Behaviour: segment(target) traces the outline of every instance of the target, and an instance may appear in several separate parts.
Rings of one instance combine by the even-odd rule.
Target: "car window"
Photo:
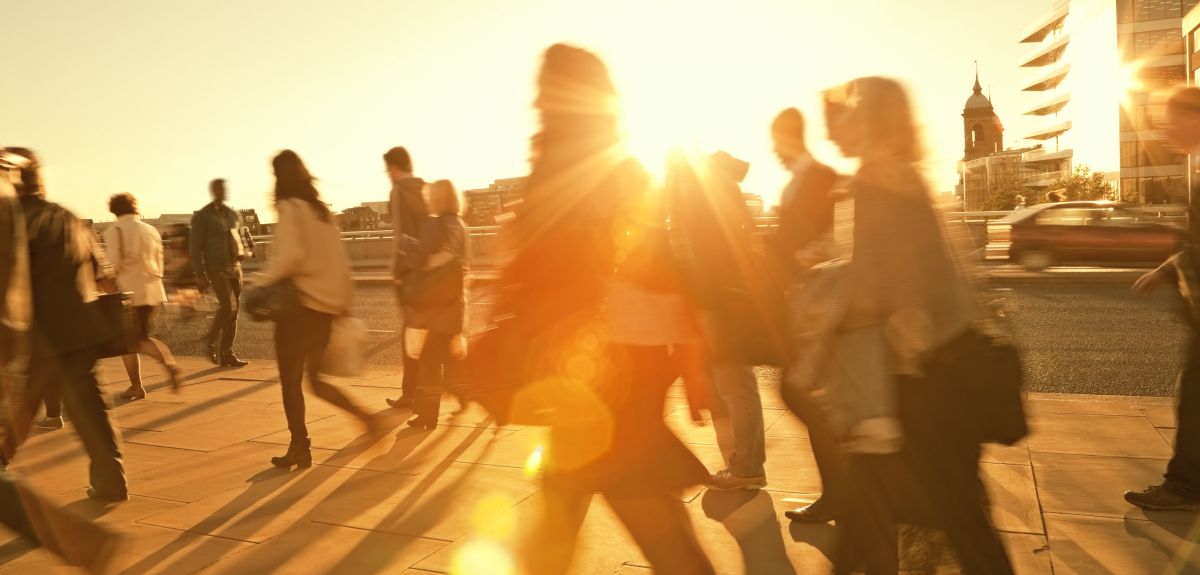
[[[1069,208],[1051,209],[1043,211],[1036,220],[1039,225],[1074,226],[1097,225],[1107,225],[1110,216],[1111,208],[1092,208]]]

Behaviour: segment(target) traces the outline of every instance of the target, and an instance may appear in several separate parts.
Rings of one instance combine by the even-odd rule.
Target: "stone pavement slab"
[[[269,458],[283,453],[289,440],[273,362],[260,361],[242,369],[218,369],[197,358],[183,358],[191,374],[180,394],[169,393],[160,370],[146,368],[149,400],[115,402],[114,417],[121,429],[132,500],[117,506],[104,507],[86,499],[87,463],[72,428],[35,434],[13,466],[69,509],[122,531],[128,537],[117,564],[124,573],[466,573],[511,574],[520,533],[532,524],[541,506],[541,478],[528,468],[548,439],[545,429],[512,425],[497,429],[477,405],[461,410],[447,397],[437,430],[428,433],[406,427],[410,412],[385,408],[384,399],[396,396],[401,376],[396,369],[375,369],[357,378],[330,379],[359,404],[380,415],[390,431],[381,438],[368,438],[358,420],[311,396],[305,417],[314,443],[314,468],[299,471],[272,468]],[[1032,436],[1013,446],[985,445],[981,469],[995,521],[1019,575],[1062,573],[1200,573],[1200,554],[1193,550],[1200,513],[1146,513],[1123,502],[1122,491],[1159,482],[1175,435],[1173,406],[1158,399],[1039,395],[1029,398]],[[781,513],[815,498],[822,489],[803,424],[783,408],[776,386],[762,386],[769,486],[764,491],[718,492],[695,486],[679,494],[702,542],[720,574],[820,573],[829,570],[834,526],[790,524]],[[581,529],[571,574],[649,574],[648,562],[605,499],[596,496]],[[712,424],[698,428],[691,422],[681,388],[670,389],[665,416],[668,424],[710,470],[725,466]],[[56,560],[0,531],[0,573],[68,573]],[[107,392],[115,395],[126,387],[120,364],[106,359]],[[952,559],[936,568],[937,573],[956,573]]]

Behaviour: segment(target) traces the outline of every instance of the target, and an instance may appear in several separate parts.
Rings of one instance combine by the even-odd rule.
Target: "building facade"
[[[497,179],[487,188],[463,191],[464,211],[464,220],[467,226],[476,227],[495,226],[504,221],[507,214],[511,214],[516,205],[521,201],[527,178],[526,177]]]
[[[1187,83],[1191,66],[1190,52],[1181,30],[1184,26],[1183,17],[1196,6],[1199,0],[1116,0],[1117,42],[1124,86],[1120,111],[1120,166],[1122,199],[1143,203],[1179,203],[1185,201],[1187,194],[1188,158],[1171,147],[1156,122],[1163,95]]]

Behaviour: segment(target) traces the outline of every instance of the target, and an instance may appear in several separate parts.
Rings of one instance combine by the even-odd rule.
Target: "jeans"
[[[729,452],[729,469],[735,475],[743,477],[757,477],[765,474],[765,433],[761,399],[753,369],[749,366],[725,363],[713,366],[713,382],[727,412],[731,431],[732,449],[722,448],[722,452]],[[727,440],[719,434],[718,441]]]
[[[416,398],[418,393],[418,387],[420,384],[420,360],[411,358],[404,347],[404,339],[403,335],[406,329],[406,324],[402,321],[400,330],[401,338],[401,349],[403,361],[402,380],[402,397]],[[397,283],[395,290],[397,304],[401,310],[404,310],[402,289]]]
[[[322,380],[319,370],[320,363],[330,338],[333,315],[306,308],[302,308],[295,313],[277,320],[275,330],[275,342],[285,414],[293,445],[304,445],[308,439],[305,417],[305,402],[302,385],[306,370],[311,388],[318,397],[354,415],[364,422],[370,418],[369,414],[356,405],[339,389]]]
[[[1168,464],[1165,476],[1166,482],[1178,492],[1196,499],[1200,499],[1200,327],[1193,327],[1183,371],[1179,377],[1178,427],[1174,455]]]
[[[454,386],[460,378],[462,364],[460,360],[451,359],[450,346],[455,335],[433,332],[429,332],[418,361],[420,376],[419,385],[415,393],[414,414],[419,417],[436,421],[439,416],[440,404],[443,390],[454,390]]]
[[[208,275],[210,287],[218,301],[219,308],[214,317],[206,338],[208,344],[217,346],[218,359],[222,359],[233,354],[232,348],[236,335],[238,314],[243,281],[241,268],[238,266],[230,269],[220,270],[209,270]]]

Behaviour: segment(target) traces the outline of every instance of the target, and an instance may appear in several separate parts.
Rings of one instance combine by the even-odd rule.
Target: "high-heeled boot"
[[[308,437],[299,442],[293,441],[289,446],[287,453],[283,456],[279,457],[273,457],[270,462],[277,467],[288,467],[295,466],[299,468],[308,468],[312,466],[311,441]]]

